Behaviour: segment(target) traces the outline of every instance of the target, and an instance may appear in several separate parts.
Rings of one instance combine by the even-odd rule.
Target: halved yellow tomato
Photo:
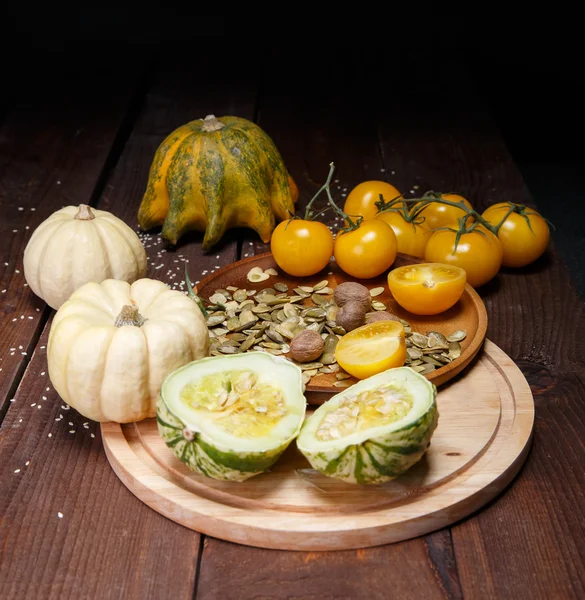
[[[377,321],[372,323],[359,327],[341,337],[336,347],[335,354],[336,361],[349,374],[359,379],[363,379],[392,368],[404,365],[406,354],[404,326],[399,321]]]
[[[464,290],[466,282],[466,271],[460,267],[438,263],[422,263],[398,267],[390,271],[387,278],[389,289],[398,304],[413,314],[422,315],[434,315],[445,311],[454,306],[461,296]]]

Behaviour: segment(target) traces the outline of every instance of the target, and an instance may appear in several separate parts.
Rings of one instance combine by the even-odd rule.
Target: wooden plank
[[[7,414],[0,435],[3,486],[0,501],[3,517],[0,523],[0,581],[10,598],[102,598],[187,597],[192,594],[198,563],[200,536],[166,519],[143,504],[126,489],[113,472],[105,456],[96,424],[88,421],[72,409],[66,410],[47,380],[45,348],[49,322]],[[143,110],[98,203],[99,207],[111,211],[134,226],[150,163],[156,147],[171,130],[183,122],[215,111],[219,114],[229,111],[252,118],[256,87],[248,82],[234,82],[223,76],[219,85],[200,70],[195,74],[170,73],[157,75],[145,100]],[[201,251],[200,236],[194,235],[175,249],[166,249],[156,232],[143,235],[149,259],[149,275],[178,287],[188,260],[192,279],[197,280],[202,272],[236,259],[237,254],[236,236],[228,237],[219,248],[205,257]]]
[[[585,485],[583,474],[585,424],[584,306],[574,290],[565,267],[555,249],[551,248],[547,255],[529,267],[519,270],[504,269],[494,281],[479,290],[486,304],[489,317],[488,336],[517,362],[531,384],[537,403],[537,414],[532,452],[522,473],[508,491],[486,509],[452,529],[458,571],[464,596],[485,598],[584,597],[585,587],[582,566],[585,554],[582,513]],[[420,99],[398,118],[391,112],[383,111],[380,129],[384,153],[396,166],[395,183],[400,190],[409,190],[417,183],[421,189],[451,190],[462,194],[481,210],[493,202],[504,200],[532,204],[532,200],[516,167],[491,121],[473,109],[472,101],[448,97],[433,98],[433,104],[425,107]],[[460,81],[465,79],[439,70],[434,76]]]
[[[21,94],[13,98],[13,107],[0,128],[0,203],[3,209],[0,224],[0,300],[3,309],[0,315],[0,420],[6,409],[6,402],[14,392],[49,313],[45,303],[31,292],[24,279],[22,260],[25,247],[35,228],[54,211],[69,203],[90,202],[104,172],[107,168],[112,146],[124,136],[125,119],[132,119],[131,107],[141,71],[121,79],[117,71],[108,77],[109,85],[92,72],[92,85],[96,86],[89,103],[83,103],[83,94],[87,92],[88,81],[66,77],[60,72],[50,86],[45,87],[42,77],[35,95],[24,97],[27,86],[20,90]],[[117,84],[117,93],[112,95],[108,88]]]
[[[207,537],[204,542],[202,560],[197,592],[197,600],[238,600],[242,598],[295,598],[329,600],[364,598],[375,600],[393,597],[403,599],[446,598],[437,580],[423,540],[417,539],[389,546],[353,551],[321,552],[298,552],[265,550],[245,547]],[[410,572],[413,576],[409,579],[405,574]]]
[[[326,179],[331,161],[337,168],[336,182],[333,189],[336,199],[342,203],[350,183],[371,179],[386,179],[390,174],[385,168],[380,151],[376,128],[364,103],[366,99],[354,85],[358,65],[351,60],[330,62],[326,57],[311,58],[311,72],[307,75],[302,59],[279,64],[277,72],[287,71],[287,78],[280,81],[271,76],[270,65],[265,66],[266,78],[263,83],[258,122],[272,138],[279,149],[290,172],[299,187],[300,197],[297,214],[302,214],[304,206]],[[457,589],[456,573],[446,562],[438,566],[434,561],[440,560],[449,550],[431,553],[430,547],[439,547],[429,535],[429,546],[422,538],[379,548],[337,553],[294,553],[254,549],[206,538],[202,558],[197,598],[240,597],[253,593],[259,597],[282,598],[301,595],[305,598],[353,598],[358,592],[365,597],[380,598],[388,596],[388,585],[382,582],[392,577],[392,589],[400,598],[442,597],[445,587]],[[269,247],[258,242],[254,236],[246,235],[243,247],[243,256],[266,251]],[[230,577],[218,580],[218,574],[230,564]],[[289,90],[290,81],[302,80],[304,86]],[[331,225],[336,221],[331,214],[326,213],[325,221]],[[277,56],[273,59],[278,62],[282,57]]]

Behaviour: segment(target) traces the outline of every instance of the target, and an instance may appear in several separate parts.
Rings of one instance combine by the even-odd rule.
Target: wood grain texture
[[[102,440],[111,465],[125,485],[150,507],[173,520],[190,528],[229,541],[273,549],[321,551],[371,547],[412,538],[444,527],[477,510],[505,488],[520,468],[528,452],[534,418],[533,398],[528,384],[516,365],[494,344],[486,340],[485,349],[466,374],[442,388],[437,397],[439,423],[424,458],[399,478],[380,486],[351,485],[313,471],[293,443],[269,471],[240,483],[217,481],[192,472],[174,455],[161,438],[155,418],[133,424],[101,423]]]
[[[22,259],[25,247],[35,228],[53,212],[65,205],[91,202],[94,191],[106,166],[112,145],[120,132],[139,78],[139,72],[118,82],[119,86],[115,95],[110,98],[96,76],[95,102],[90,104],[80,102],[81,94],[74,82],[64,79],[58,93],[48,97],[39,91],[36,102],[20,100],[8,113],[0,129],[0,203],[3,209],[0,224],[0,331],[0,416],[7,408],[6,403],[23,373],[49,313],[45,303],[31,292],[25,282]]]
[[[49,320],[0,431],[0,454],[3,458],[2,473],[0,538],[1,542],[0,581],[11,598],[136,598],[191,597],[195,583],[201,536],[167,520],[141,503],[121,485],[108,463],[96,427],[71,409],[62,410],[62,403],[47,381],[45,347],[50,324]],[[190,79],[172,75],[154,78],[135,127],[124,147],[97,203],[99,207],[113,212],[133,227],[152,157],[157,146],[172,129],[183,122],[213,112],[232,111],[252,117],[255,89],[248,81],[232,86],[224,79],[218,85],[201,70]],[[149,260],[149,275],[177,287],[184,278],[185,263],[189,261],[191,277],[195,281],[204,272],[234,260],[237,255],[237,238],[226,239],[213,254],[202,255],[199,236],[192,236],[183,248],[168,249],[161,244],[159,235],[154,232],[143,236]]]
[[[388,547],[382,547],[359,550],[328,552],[288,552],[246,548],[239,545],[210,538],[204,540],[201,569],[196,596],[198,600],[240,600],[244,598],[267,600],[278,598],[333,600],[353,600],[357,598],[380,600],[395,598],[402,600],[439,600],[447,597],[424,544],[417,540],[412,540],[391,546],[393,552],[388,552]],[[407,578],[404,574],[419,572],[418,577]]]
[[[583,382],[585,378],[584,346],[585,334],[584,304],[575,292],[566,269],[555,249],[551,247],[543,257],[532,265],[519,270],[503,269],[495,279],[480,290],[488,311],[488,336],[519,364],[532,386],[537,408],[533,450],[521,475],[508,492],[474,517],[454,527],[452,533],[461,586],[465,596],[487,598],[582,597],[585,583],[582,567],[585,553],[582,512],[584,498],[583,445],[585,410]],[[416,96],[392,110],[380,104],[377,114],[384,155],[396,166],[395,183],[399,189],[434,189],[459,192],[481,210],[494,202],[505,200],[533,205],[532,198],[493,123],[477,106],[470,89],[466,97],[440,96],[425,106],[425,97]],[[402,65],[420,79],[438,84],[437,79],[466,81],[467,75],[454,64],[437,65],[430,79],[428,69],[418,70],[415,62]]]

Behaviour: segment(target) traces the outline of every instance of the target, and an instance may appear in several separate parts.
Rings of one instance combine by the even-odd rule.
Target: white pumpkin
[[[47,350],[49,378],[62,399],[84,416],[95,421],[133,422],[156,416],[156,401],[163,379],[172,371],[194,360],[207,356],[209,352],[209,335],[204,316],[196,303],[178,290],[172,290],[161,281],[144,278],[132,283],[109,279],[101,283],[88,283],[76,290],[57,312],[51,325]]]
[[[146,275],[146,252],[136,233],[121,220],[109,212],[90,208],[83,204],[78,207],[68,206],[56,211],[35,229],[25,249],[24,256],[24,272],[25,278],[32,291],[57,310],[79,286],[91,281],[99,283],[109,278],[132,282]]]

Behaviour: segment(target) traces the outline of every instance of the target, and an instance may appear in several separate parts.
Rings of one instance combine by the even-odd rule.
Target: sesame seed
[[[39,374],[42,376],[44,376],[46,372],[44,371]]]
[[[35,207],[31,207],[30,211],[31,210],[32,211],[36,211],[36,208]]]
[[[18,211],[24,211],[24,207],[18,207]]]
[[[91,438],[95,438],[95,434],[93,433],[90,434]]]
[[[52,433],[49,433],[48,436],[50,439],[52,437]]]
[[[36,406],[36,403],[32,403],[31,406],[32,407]]]
[[[70,435],[71,434],[74,434],[75,432],[75,430],[69,430]]]
[[[30,460],[28,461],[26,461],[25,466],[31,465],[30,464]]]
[[[58,512],[57,514],[60,519],[64,517],[62,516],[64,516],[62,512]]]
[[[44,396],[43,394],[42,399],[43,400],[47,400],[47,396]]]
[[[16,474],[20,472],[20,469],[15,469],[14,472]]]
[[[44,346],[40,346],[40,349],[44,349],[47,347],[43,345]]]

